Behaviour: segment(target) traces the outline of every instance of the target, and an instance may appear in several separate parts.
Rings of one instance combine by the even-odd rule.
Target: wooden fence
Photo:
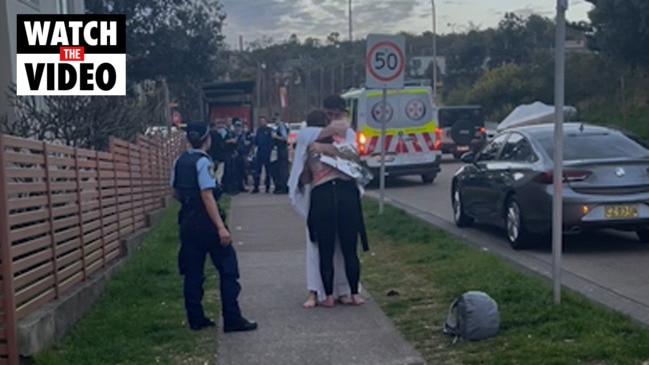
[[[146,213],[163,207],[163,198],[170,193],[168,182],[172,161],[184,147],[184,136],[175,134],[169,138],[137,136],[135,144],[111,138],[109,152],[93,151],[0,135],[0,282],[0,364],[18,365],[17,322],[43,305],[60,297],[74,286],[122,256],[121,242],[125,237],[146,225]]]

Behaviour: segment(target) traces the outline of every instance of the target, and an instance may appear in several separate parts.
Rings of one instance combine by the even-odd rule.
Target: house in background
[[[0,0],[0,120],[6,116],[8,117],[10,122],[14,119],[13,111],[9,104],[9,100],[7,96],[11,84],[16,82],[16,22],[18,14],[79,14],[85,12],[84,0]],[[37,105],[40,97],[36,97]]]

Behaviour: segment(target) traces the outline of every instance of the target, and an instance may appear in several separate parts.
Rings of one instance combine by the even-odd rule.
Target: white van
[[[435,112],[432,100],[432,91],[430,87],[415,86],[397,90],[388,90],[387,95],[386,154],[385,164],[386,168],[386,177],[410,175],[420,175],[424,183],[432,183],[440,171],[441,155],[441,133],[434,118]],[[347,100],[351,124],[357,135],[357,145],[363,161],[378,179],[380,170],[382,144],[381,140],[382,90],[352,89],[341,96]]]

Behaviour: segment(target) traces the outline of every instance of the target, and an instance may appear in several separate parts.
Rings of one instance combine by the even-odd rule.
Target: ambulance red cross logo
[[[16,90],[18,95],[108,95],[121,96],[126,95],[126,19],[125,14],[82,14],[60,15],[36,14],[37,15],[19,14],[17,20]]]

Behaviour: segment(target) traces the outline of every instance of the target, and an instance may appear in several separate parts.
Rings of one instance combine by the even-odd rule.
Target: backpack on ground
[[[468,291],[453,300],[450,306],[444,328],[444,333],[455,337],[453,343],[455,343],[459,337],[469,341],[476,341],[495,336],[499,330],[500,324],[500,318],[497,304],[494,299],[484,292],[478,291]]]

